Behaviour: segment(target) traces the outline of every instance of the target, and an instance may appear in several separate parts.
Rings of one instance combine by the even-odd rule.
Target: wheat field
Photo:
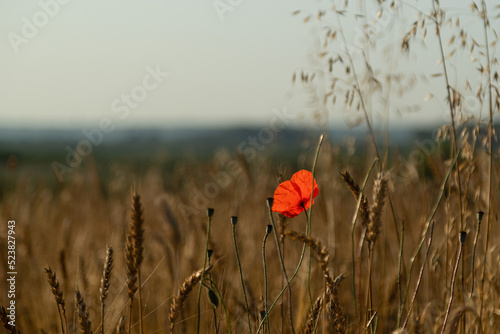
[[[499,7],[487,8],[484,0],[464,9],[479,28],[480,36],[472,36],[453,12],[448,14],[437,0],[432,0],[427,12],[416,10],[415,21],[403,23],[404,32],[396,35],[388,52],[409,62],[415,49],[424,49],[436,55],[438,72],[407,73],[390,71],[376,60],[374,43],[385,25],[364,20],[362,52],[353,54],[342,26],[356,17],[347,1],[314,13],[299,10],[293,14],[306,25],[318,24],[320,51],[314,54],[313,69],[298,70],[292,77],[292,85],[310,96],[315,129],[307,132],[307,140],[292,143],[302,147],[291,160],[278,160],[279,152],[269,150],[250,156],[239,150],[223,148],[207,158],[180,159],[168,169],[155,163],[136,170],[125,164],[116,164],[104,175],[99,161],[90,157],[63,182],[53,182],[53,176],[35,172],[38,166],[17,165],[8,159],[1,170],[0,213],[0,236],[9,235],[7,221],[16,220],[16,327],[9,325],[8,284],[2,284],[0,321],[5,333],[433,333],[500,333],[500,244],[498,218],[499,155],[494,118],[500,107],[496,48]],[[448,121],[438,125],[432,135],[405,148],[392,143],[388,112],[378,112],[378,106],[392,110],[403,103],[409,110],[426,108],[431,98],[439,99]],[[299,171],[309,171],[320,189],[311,206],[312,190],[302,195],[297,215],[292,218],[271,209],[278,199],[276,189]],[[362,142],[331,140],[327,126],[330,113],[339,109],[352,113],[352,125],[361,124],[364,134]],[[432,95],[410,105],[408,96],[428,79],[439,84]],[[400,13],[408,3],[378,1],[376,20]],[[464,60],[473,62],[474,74],[465,76],[455,70]],[[8,257],[0,256],[2,283],[8,280]],[[465,105],[470,95],[479,103],[472,111]],[[0,249],[7,250],[7,238],[1,237]],[[429,40],[430,49],[421,46]]]

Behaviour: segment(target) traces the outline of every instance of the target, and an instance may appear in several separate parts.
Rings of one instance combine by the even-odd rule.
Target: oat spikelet
[[[78,288],[75,291],[75,303],[78,317],[78,321],[80,325],[80,332],[83,334],[92,334],[91,325],[91,323],[89,319],[89,315],[87,309],[86,304]]]
[[[1,308],[0,306],[0,322],[4,327],[7,331],[8,334],[16,334],[17,332],[15,328],[15,327],[10,325],[9,322],[10,321],[7,315],[6,309],[2,306]]]
[[[380,172],[374,182],[373,203],[374,203],[371,209],[370,222],[367,228],[366,239],[370,244],[375,242],[380,231],[382,226],[382,213],[384,206],[387,193],[387,178],[382,174]]]
[[[174,297],[171,306],[169,315],[170,323],[170,333],[173,333],[176,318],[178,317],[185,301],[189,294],[202,278],[203,269],[200,269],[187,278],[185,280]],[[206,267],[204,271],[206,275],[212,268],[212,264],[211,266]]]
[[[358,202],[361,191],[358,185],[347,171],[340,172],[340,173],[344,181],[347,185],[355,197]],[[362,223],[365,228],[369,225],[370,219],[370,211],[369,204],[367,199],[363,194],[359,211]]]
[[[304,330],[304,334],[313,334],[314,332],[315,327],[317,323],[318,317],[321,311],[323,304],[323,298],[320,294],[316,300],[313,306],[312,312],[310,313]]]

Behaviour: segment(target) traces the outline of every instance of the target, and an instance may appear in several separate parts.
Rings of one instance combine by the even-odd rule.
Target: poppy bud
[[[233,226],[237,224],[238,220],[238,217],[234,216],[232,216],[231,219],[231,223]]]
[[[484,215],[484,212],[482,211],[478,211],[477,214],[477,219],[479,224],[481,223]]]
[[[270,234],[272,232],[273,228],[273,226],[271,225],[267,225],[266,232],[266,234]]]
[[[459,234],[459,241],[462,245],[465,242],[467,234],[465,231],[461,231]]]
[[[212,217],[214,213],[214,209],[212,208],[208,208],[207,211],[207,215],[210,219]]]
[[[267,204],[269,208],[272,208],[274,200],[274,199],[272,196],[271,198],[267,198]]]

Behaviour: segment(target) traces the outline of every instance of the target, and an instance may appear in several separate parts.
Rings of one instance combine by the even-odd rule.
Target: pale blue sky
[[[0,79],[0,125],[12,127],[21,126],[67,127],[78,126],[94,126],[108,116],[124,127],[139,125],[173,126],[180,125],[225,125],[264,124],[270,119],[274,108],[281,109],[286,107],[289,113],[298,114],[305,112],[305,92],[291,86],[291,76],[294,71],[310,67],[310,54],[317,48],[314,30],[303,24],[300,16],[290,15],[294,10],[304,8],[304,1],[220,0],[232,9],[219,15],[212,1],[99,1],[59,0],[25,1],[5,0],[0,3],[0,61],[2,72]],[[443,120],[432,111],[425,111],[403,117],[411,123]],[[408,61],[416,68],[436,63],[437,54]],[[330,124],[346,124],[348,117],[343,112],[333,112],[330,116]],[[134,94],[140,100],[127,105],[123,95]],[[170,73],[156,81],[150,73],[158,70]],[[413,99],[421,101],[425,94],[423,88],[418,88]],[[467,12],[466,1],[449,2],[456,8],[463,4],[463,13]],[[37,19],[39,27],[35,31],[28,29]],[[41,14],[43,5],[52,16]],[[430,104],[431,109],[443,105],[441,100],[434,105]],[[317,2],[311,2],[307,6],[315,9]],[[355,26],[345,26],[346,30],[355,31]],[[14,34],[23,38],[13,42]],[[470,14],[466,20],[477,22]],[[375,54],[374,60],[386,61]],[[396,113],[394,121],[399,121]]]

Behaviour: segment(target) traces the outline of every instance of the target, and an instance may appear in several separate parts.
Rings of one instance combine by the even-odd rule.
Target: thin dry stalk
[[[110,283],[113,264],[113,250],[111,246],[108,246],[106,252],[106,257],[103,270],[103,274],[101,280],[100,294],[101,306],[101,330],[103,334],[105,330],[104,322],[105,314],[105,300],[109,292]]]
[[[493,190],[493,139],[494,135],[493,120],[493,96],[492,94],[493,84],[491,72],[491,68],[492,64],[490,58],[488,32],[489,22],[487,9],[485,1],[482,0],[481,4],[482,8],[481,16],[483,21],[483,25],[485,38],[485,44],[487,65],[486,66],[488,74],[488,103],[489,111],[488,134],[488,193],[487,214],[486,239],[482,274],[481,278],[480,299],[481,301],[479,318],[482,319],[484,300],[484,290],[485,272],[487,265],[487,255],[490,240],[491,222],[494,216],[493,211],[492,194]]]
[[[78,320],[78,321],[80,325],[80,330],[81,334],[92,334],[91,326],[91,322],[90,322],[86,304],[78,288],[75,291],[75,304],[77,312]]]
[[[203,271],[205,274],[209,273],[213,266],[211,265],[195,272],[185,280],[174,297],[171,306],[169,315],[170,323],[170,333],[173,333],[176,319],[179,315],[184,303],[188,296],[195,286],[199,283],[202,278]]]
[[[475,268],[475,256],[477,244],[479,236],[481,223],[484,215],[484,212],[480,211],[477,214],[477,219],[476,232],[473,245],[472,257],[471,266],[472,267],[471,272],[471,288],[470,295],[472,298],[472,296],[474,289]]]
[[[63,291],[60,286],[60,284],[56,277],[56,274],[52,270],[50,266],[46,266],[45,271],[46,277],[50,286],[50,289],[53,295],[56,302],[61,323],[62,332],[67,334],[67,323],[65,309],[65,301],[63,295]]]
[[[406,318],[402,327],[403,329],[405,328],[407,324],[412,311],[413,305],[415,301],[418,292],[423,276],[424,269],[426,264],[429,252],[432,242],[433,232],[434,226],[434,222],[433,220],[430,226],[429,237],[425,256],[420,270],[417,282],[414,293],[411,300],[408,312]]]
[[[466,237],[466,232],[463,231],[459,233],[459,241],[460,245],[459,248],[456,262],[452,278],[451,286],[450,297],[447,308],[444,321],[441,332],[441,334],[444,334],[449,316],[453,299],[454,297],[454,289],[456,277],[457,274],[461,256],[463,249],[463,245],[465,241]]]

